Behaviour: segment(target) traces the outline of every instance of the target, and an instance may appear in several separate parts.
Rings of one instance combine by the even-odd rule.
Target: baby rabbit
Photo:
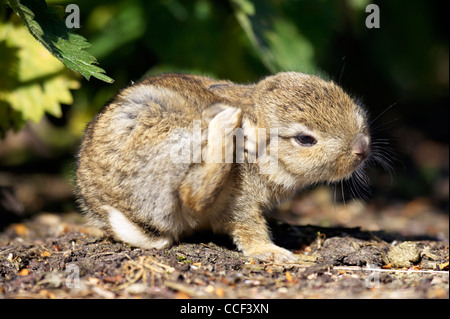
[[[295,262],[294,254],[274,244],[262,213],[291,195],[298,189],[319,182],[332,182],[347,178],[363,164],[370,152],[370,135],[365,111],[337,85],[314,76],[292,72],[283,72],[263,79],[255,84],[241,85],[226,81],[217,81],[206,77],[178,74],[168,74],[149,78],[122,90],[94,119],[88,126],[78,154],[76,180],[80,206],[90,222],[106,231],[108,235],[133,246],[161,249],[200,229],[209,228],[215,232],[229,234],[237,246],[244,254],[255,258],[280,262]]]

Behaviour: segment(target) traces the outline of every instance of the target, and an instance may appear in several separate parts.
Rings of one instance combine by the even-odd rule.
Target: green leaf
[[[108,21],[101,26],[97,26],[102,32],[96,32],[96,36],[89,39],[93,46],[89,51],[93,55],[98,58],[106,56],[110,54],[114,51],[122,47],[139,39],[144,33],[146,29],[146,17],[139,3],[135,1],[126,1],[118,5],[113,3],[108,6],[98,6],[92,13],[86,24],[92,24],[97,23],[103,19]],[[112,6],[115,10],[111,9]]]
[[[253,47],[256,51],[265,67],[272,73],[283,71],[299,71],[309,73],[315,73],[317,70],[314,58],[315,54],[313,45],[307,38],[303,36],[295,24],[287,18],[278,13],[274,2],[264,0],[252,2],[249,0],[231,0],[233,5],[236,18],[249,39]]]
[[[265,33],[265,38],[270,49],[273,58],[272,62],[277,70],[284,71],[296,71],[308,73],[314,73],[316,69],[314,58],[314,48],[310,41],[301,34],[294,24],[287,20],[283,20],[275,20],[273,24],[273,30],[270,30]]]
[[[70,89],[75,89],[79,87],[79,83],[76,78],[76,74],[69,70],[34,39],[23,25],[10,22],[6,23],[0,22],[0,61],[6,61],[0,65],[0,69],[2,76],[0,82],[0,136],[4,136],[4,134],[9,128],[20,129],[28,119],[38,123],[46,112],[57,117],[61,116],[60,103],[72,104],[73,100]]]
[[[94,56],[85,51],[90,45],[85,38],[72,32],[66,27],[65,23],[59,16],[54,7],[48,7],[44,0],[9,0],[9,4],[13,10],[20,18],[31,34],[53,55],[57,58],[69,68],[82,74],[88,80],[93,76],[105,82],[112,83],[114,80],[107,76],[104,70],[97,66],[97,62]]]
[[[261,12],[268,12],[263,8],[258,8],[258,16],[256,16],[256,11],[255,6],[250,0],[231,0],[233,5],[236,18],[242,28],[249,39],[252,45],[259,55],[264,66],[273,73],[277,71],[274,65],[270,50],[268,46],[264,41],[263,30],[265,29],[261,22],[260,17],[264,14]]]

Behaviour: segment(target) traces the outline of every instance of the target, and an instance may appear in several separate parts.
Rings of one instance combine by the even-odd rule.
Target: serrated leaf
[[[93,76],[105,82],[112,83],[114,80],[107,76],[102,68],[98,67],[95,57],[83,50],[91,46],[86,39],[67,28],[64,21],[59,17],[55,9],[47,6],[45,0],[9,0],[9,4],[13,10],[20,18],[31,34],[53,55],[57,58],[69,68],[80,73],[88,80]]]
[[[23,25],[5,24],[0,22],[0,61],[4,59],[15,62],[5,71],[7,81],[0,83],[0,112],[4,117],[0,123],[0,128],[4,131],[10,127],[18,128],[24,121],[30,120],[38,123],[46,112],[55,116],[61,116],[60,103],[71,104],[73,100],[70,89],[75,89],[79,87],[79,83],[75,78],[74,73],[69,70],[34,39]],[[20,115],[22,121],[17,121]]]

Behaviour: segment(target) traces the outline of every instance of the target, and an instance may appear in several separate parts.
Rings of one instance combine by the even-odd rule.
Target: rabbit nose
[[[360,133],[361,134],[358,134],[353,143],[352,148],[352,153],[356,155],[361,162],[366,159],[367,159],[370,153],[369,139],[368,136]]]

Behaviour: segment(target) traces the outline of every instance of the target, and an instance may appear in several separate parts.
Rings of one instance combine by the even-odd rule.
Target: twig
[[[424,270],[412,270],[390,269],[370,268],[357,267],[335,266],[334,265],[333,269],[340,270],[364,271],[381,272],[386,272],[407,273],[423,273],[442,274],[449,275],[449,272],[447,271]]]
[[[172,267],[164,264],[157,261],[153,258],[149,256],[139,256],[137,261],[133,260],[127,255],[125,256],[130,259],[125,266],[126,277],[124,278],[128,281],[112,290],[120,290],[125,288],[136,282],[141,279],[146,283],[148,274],[150,274],[151,282],[151,286],[154,286],[155,282],[155,274],[159,274],[159,276],[165,276],[167,280],[167,274],[173,272],[175,269]]]
[[[192,297],[203,297],[206,295],[202,292],[197,290],[190,287],[176,282],[170,281],[165,281],[164,285],[169,288],[186,294]]]

